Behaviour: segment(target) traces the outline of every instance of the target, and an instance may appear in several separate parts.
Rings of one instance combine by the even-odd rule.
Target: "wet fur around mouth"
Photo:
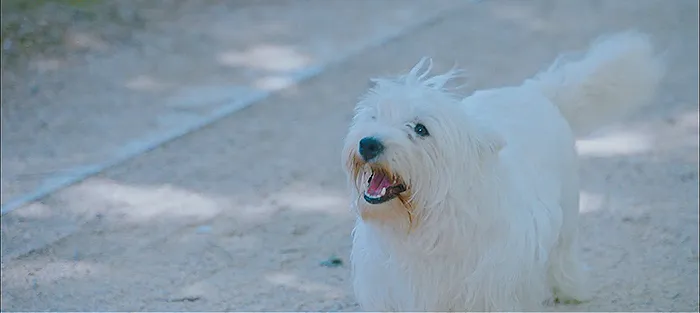
[[[392,186],[387,189],[387,194],[379,198],[373,198],[365,194],[363,196],[366,202],[370,204],[379,204],[384,203],[393,199],[399,196],[403,192],[407,190],[403,183],[398,185]]]
[[[389,201],[399,196],[403,192],[407,191],[406,185],[396,176],[398,175],[391,174],[383,168],[371,167],[371,173],[367,181],[367,186],[363,195],[365,201],[370,204],[381,204]],[[382,188],[384,189],[380,197],[372,196],[369,192],[369,187],[376,176],[381,177],[377,179],[387,179],[394,184]]]

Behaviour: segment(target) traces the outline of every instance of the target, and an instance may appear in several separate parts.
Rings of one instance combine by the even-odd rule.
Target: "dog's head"
[[[383,219],[408,216],[409,223],[416,217],[420,219],[433,213],[430,208],[439,207],[453,189],[462,187],[460,175],[477,174],[469,163],[485,155],[487,150],[492,152],[498,149],[497,142],[483,144],[468,120],[467,115],[457,96],[447,91],[445,85],[459,73],[453,70],[441,75],[427,77],[432,65],[423,71],[427,59],[423,58],[408,74],[391,79],[373,79],[371,89],[357,104],[352,124],[347,135],[343,152],[343,161],[356,201],[355,205],[363,219]]]

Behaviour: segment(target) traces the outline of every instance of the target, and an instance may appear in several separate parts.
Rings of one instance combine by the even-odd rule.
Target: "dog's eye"
[[[414,132],[418,135],[422,137],[428,136],[429,134],[429,133],[426,127],[422,124],[419,123],[414,126]]]

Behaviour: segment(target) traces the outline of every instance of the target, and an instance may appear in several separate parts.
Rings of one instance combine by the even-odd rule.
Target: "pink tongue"
[[[374,173],[374,175],[371,180],[367,191],[368,194],[373,196],[380,195],[383,188],[387,188],[391,186],[391,183],[387,177],[381,173]]]

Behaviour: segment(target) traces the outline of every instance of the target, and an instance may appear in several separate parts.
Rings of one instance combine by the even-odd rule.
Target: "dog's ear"
[[[506,143],[504,139],[500,136],[496,134],[492,134],[495,136],[491,136],[486,144],[486,148],[490,153],[494,154],[498,154],[506,145]]]
[[[378,83],[379,82],[375,79],[369,79],[367,85],[368,89],[372,89],[376,87]]]
[[[487,127],[482,127],[481,130],[478,142],[479,150],[479,154],[483,156],[494,156],[498,154],[507,144],[504,138],[499,134],[491,129]]]

